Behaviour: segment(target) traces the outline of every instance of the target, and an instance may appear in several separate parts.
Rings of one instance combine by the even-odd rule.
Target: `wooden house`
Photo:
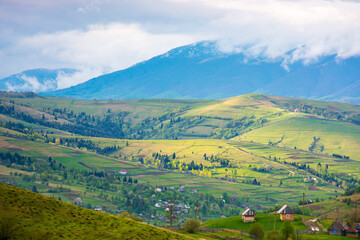
[[[295,212],[294,214],[294,212],[289,206],[285,205],[277,212],[280,214],[280,218],[283,222],[285,220],[289,220],[293,221],[294,219]]]
[[[255,210],[253,210],[249,208],[247,208],[242,214],[242,218],[243,222],[254,222],[255,220],[254,215],[255,217]]]
[[[328,229],[328,234],[331,235],[345,236],[346,235],[346,231],[348,228],[345,223],[341,220],[336,220]]]
[[[347,229],[346,232],[346,236],[348,237],[357,238],[359,237],[359,233],[358,230],[355,229],[355,227],[351,227]]]

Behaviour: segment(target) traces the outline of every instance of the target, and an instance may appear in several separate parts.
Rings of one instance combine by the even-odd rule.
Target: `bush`
[[[182,226],[184,230],[190,233],[196,233],[198,229],[200,226],[200,222],[198,220],[192,219],[187,219],[185,223],[182,225],[184,226]]]
[[[266,240],[276,240],[281,239],[281,235],[280,232],[276,231],[271,231],[267,232],[267,233],[265,237]]]
[[[249,231],[249,233],[254,239],[258,240],[262,240],[264,237],[264,231],[263,226],[259,223],[258,222],[256,223],[251,224]]]
[[[282,233],[283,239],[287,240],[289,238],[295,239],[295,235],[294,228],[291,222],[291,221],[286,220],[288,221],[284,221],[283,227],[281,231],[282,231]]]

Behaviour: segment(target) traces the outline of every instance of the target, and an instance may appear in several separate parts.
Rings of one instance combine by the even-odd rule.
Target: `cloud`
[[[125,1],[103,0],[83,1],[79,0],[69,1],[45,1],[39,0],[34,3],[26,3],[27,8],[22,8],[22,0],[12,2],[8,1],[3,7],[4,18],[0,18],[0,26],[5,26],[0,34],[5,36],[0,42],[0,60],[3,64],[0,70],[0,76],[27,69],[41,67],[51,68],[68,67],[81,69],[72,79],[67,76],[59,76],[60,88],[85,81],[89,78],[105,73],[122,69],[167,51],[172,48],[201,40],[218,40],[219,50],[225,52],[243,52],[249,57],[263,56],[271,59],[278,58],[284,59],[284,65],[300,60],[306,64],[316,60],[320,56],[337,54],[340,59],[360,55],[360,1],[322,0],[169,0]],[[29,4],[33,4],[32,11],[28,11]]]
[[[8,53],[15,52],[21,52],[22,57],[20,61],[31,62],[37,64],[42,63],[41,67],[53,68],[54,66],[63,67],[73,67],[81,70],[74,75],[70,83],[69,76],[60,76],[59,88],[65,87],[83,82],[90,78],[101,74],[126,68],[136,63],[150,58],[183,44],[189,44],[199,40],[201,38],[191,35],[173,33],[168,34],[156,33],[148,33],[137,24],[126,24],[114,23],[107,25],[92,25],[84,30],[77,30],[58,32],[50,34],[40,34],[20,39],[12,48],[7,50]],[[15,55],[16,60],[19,56]],[[35,65],[32,67],[40,67]]]
[[[57,84],[55,80],[56,79],[46,79],[42,81],[42,83],[35,77],[28,76],[24,74],[23,74],[19,76],[19,80],[24,82],[25,83],[13,84],[9,83],[11,82],[6,82],[7,90],[10,91],[26,91],[41,92],[53,90],[57,89]]]

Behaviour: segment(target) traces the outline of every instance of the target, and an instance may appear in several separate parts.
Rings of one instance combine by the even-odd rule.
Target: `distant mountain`
[[[271,60],[263,58],[248,58],[243,53],[230,54],[219,52],[215,42],[201,42],[196,44],[180,47],[126,69],[97,77],[76,86],[47,93],[50,96],[63,96],[75,98],[94,99],[168,98],[189,99],[211,99],[224,98],[254,92],[285,96],[318,99],[328,96],[333,96],[330,100],[354,102],[360,95],[358,90],[350,99],[343,95],[348,91],[343,91],[341,95],[335,94],[344,89],[348,88],[360,80],[360,58],[351,58],[343,60],[339,60],[334,56],[323,57],[313,64],[305,65],[299,62],[283,67],[283,59]]]
[[[77,70],[68,68],[63,68],[61,69],[50,70],[48,69],[34,69],[21,72],[2,79],[0,79],[0,90],[19,92],[31,91],[36,92],[53,91],[58,89],[58,77],[62,75],[70,75],[74,74]]]

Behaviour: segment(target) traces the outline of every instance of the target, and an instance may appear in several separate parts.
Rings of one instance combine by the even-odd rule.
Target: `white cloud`
[[[106,0],[78,1],[67,1],[62,5],[58,2],[38,1],[34,13],[25,13],[37,15],[24,18],[35,26],[42,20],[42,29],[50,29],[17,36],[11,33],[5,47],[0,47],[0,60],[3,64],[0,75],[31,68],[44,67],[49,68],[70,67],[82,70],[73,76],[59,76],[60,88],[80,83],[100,74],[122,69],[167,51],[172,48],[201,40],[212,39],[219,39],[219,50],[227,52],[244,52],[250,57],[261,55],[271,58],[285,58],[284,65],[299,60],[308,63],[323,55],[337,54],[341,58],[360,55],[360,1],[320,0],[177,0],[120,1]],[[64,18],[59,17],[59,12],[51,12],[61,7]],[[13,33],[12,29],[6,31]],[[291,55],[285,55],[290,51]]]
[[[28,76],[24,74],[20,75],[18,78],[24,82],[24,84],[12,85],[12,84],[8,82],[6,83],[7,89],[7,90],[12,91],[26,91],[41,92],[53,90],[57,89],[57,84],[55,80],[56,79],[46,79],[41,82],[43,83],[40,83],[38,79],[35,77]]]
[[[90,26],[85,30],[78,30],[59,32],[51,34],[40,34],[21,39],[13,48],[22,53],[23,57],[27,61],[41,62],[47,66],[46,62],[55,63],[62,67],[73,67],[81,70],[70,79],[69,76],[60,76],[59,88],[67,87],[87,80],[90,78],[101,74],[126,68],[136,63],[165,52],[180,45],[191,43],[200,39],[199,37],[175,33],[167,34],[153,34],[145,31],[137,24],[124,24],[114,23],[107,25],[94,25]]]

